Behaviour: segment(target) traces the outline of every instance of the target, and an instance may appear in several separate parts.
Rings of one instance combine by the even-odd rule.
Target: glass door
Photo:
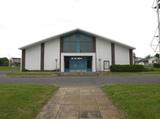
[[[104,60],[103,65],[103,67],[104,71],[105,71],[109,70],[110,66],[109,60]]]

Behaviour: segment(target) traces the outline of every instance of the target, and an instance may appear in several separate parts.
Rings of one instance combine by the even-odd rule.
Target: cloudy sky
[[[153,0],[115,0],[117,1],[109,0],[0,0],[0,58],[5,56],[10,57],[21,57],[21,52],[17,49],[20,47],[54,35],[78,28],[92,32],[112,39],[135,47],[136,48],[135,52],[137,56],[143,57],[149,54],[154,54],[154,53],[150,46],[151,41],[157,26],[157,19],[156,12],[152,8]]]

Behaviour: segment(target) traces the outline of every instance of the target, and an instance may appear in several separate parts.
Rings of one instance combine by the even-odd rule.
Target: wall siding
[[[58,39],[54,39],[56,40],[52,40],[45,43],[44,58],[44,70],[55,70],[56,68],[56,63],[55,59],[57,59],[57,67],[59,70],[60,66],[60,40]]]
[[[25,54],[25,69],[28,70],[40,70],[40,62],[41,56],[40,49],[41,49],[40,45],[35,45],[37,46],[30,47],[26,49]]]
[[[64,72],[64,56],[70,56],[68,55],[75,56],[92,56],[93,58],[92,65],[93,69],[92,70],[93,72],[98,71],[103,71],[104,69],[103,64],[104,60],[108,60],[110,62],[110,66],[112,62],[111,46],[111,42],[103,39],[101,38],[96,38],[96,46],[95,53],[62,53],[61,56],[61,60],[60,57],[60,39],[55,39],[45,42],[44,45],[44,70],[55,70],[56,68],[56,63],[55,59],[57,59],[57,68]],[[30,47],[26,49],[25,50],[25,65],[24,65],[26,70],[39,70],[43,69],[43,67],[41,65],[41,44]],[[118,44],[115,44],[115,64],[130,64],[130,57],[131,53],[128,48]],[[99,60],[99,59],[101,59],[100,63]],[[61,61],[61,66],[60,63],[60,59]]]
[[[111,65],[111,43],[103,39],[97,38],[96,39],[96,70],[99,71],[103,71],[103,64],[104,60],[109,60],[109,61]],[[99,59],[101,59],[101,62],[99,62]]]
[[[119,45],[115,44],[115,64],[130,64],[129,55],[129,48]]]

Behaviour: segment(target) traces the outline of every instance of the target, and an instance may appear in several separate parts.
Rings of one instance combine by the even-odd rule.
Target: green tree
[[[0,66],[8,66],[9,64],[9,62],[8,58],[4,57],[2,58],[0,58]]]
[[[159,54],[157,52],[154,56],[158,58],[159,58]]]
[[[148,55],[144,58],[147,59],[151,58],[151,55]]]

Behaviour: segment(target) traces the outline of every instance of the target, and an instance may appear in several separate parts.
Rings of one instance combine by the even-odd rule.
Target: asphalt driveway
[[[69,76],[65,77],[51,77],[31,78],[24,78],[10,77],[6,77],[5,78],[4,73],[0,73],[0,83],[33,83],[41,83],[52,84],[56,84],[60,86],[100,86],[106,84],[113,84],[130,83],[160,83],[160,76],[145,76],[141,75],[121,76],[111,76],[99,77],[95,76],[91,77],[73,77]]]

